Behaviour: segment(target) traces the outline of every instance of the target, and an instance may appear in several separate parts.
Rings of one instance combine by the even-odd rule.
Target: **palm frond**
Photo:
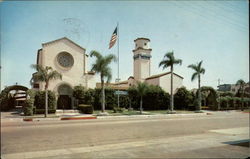
[[[174,59],[176,60],[172,62],[175,64],[180,64],[181,65],[182,64],[182,60],[180,59]]]
[[[171,60],[174,59],[174,52],[173,51],[171,52],[167,52],[164,56],[164,58],[167,58]]]
[[[192,75],[191,80],[192,81],[193,81],[198,77],[199,73],[197,72],[196,72]]]
[[[196,78],[198,78],[196,77],[201,75],[199,74],[204,74],[205,73],[205,69],[201,67],[203,61],[200,61],[200,62],[196,64],[192,64],[187,67],[190,68],[194,70],[195,71],[191,78],[191,82],[192,81]]]
[[[45,82],[46,79],[45,76],[44,72],[35,72],[37,73],[33,74],[32,79],[34,82]]]
[[[112,54],[108,55],[104,58],[105,63],[108,64],[112,62],[112,61],[116,62],[117,60],[116,56]]]
[[[105,81],[109,82],[110,82],[110,81],[112,78],[112,72],[110,67],[107,67],[103,68],[103,69],[101,73],[101,77],[102,76],[108,80]]]
[[[96,50],[92,50],[90,53],[90,57],[94,56],[99,59],[103,58],[102,57],[101,53],[100,53],[97,51]]]
[[[146,93],[148,89],[148,87],[147,83],[138,82],[137,85],[136,89],[138,93],[140,96],[144,96]]]
[[[49,72],[48,77],[49,81],[51,79],[62,79],[62,74],[60,74],[60,73],[56,71],[51,71],[53,72]]]
[[[39,72],[45,72],[45,68],[43,67],[41,66],[43,65],[32,64],[31,67],[32,68],[38,71]]]
[[[203,61],[200,61],[197,65],[197,66],[199,69],[200,70],[201,70],[201,66]]]
[[[159,64],[159,67],[163,66],[163,68],[165,64],[166,66],[167,61],[166,60],[162,60]]]
[[[201,68],[200,73],[203,74],[205,73],[205,69],[203,68]]]
[[[190,68],[196,71],[197,71],[197,66],[194,64],[190,64],[192,65],[188,65],[188,68]]]

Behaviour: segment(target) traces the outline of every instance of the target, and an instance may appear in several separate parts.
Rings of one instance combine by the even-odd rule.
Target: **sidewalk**
[[[114,116],[110,115],[104,116],[99,116],[96,114],[84,114],[74,113],[54,114],[48,114],[48,116],[46,119],[43,114],[36,115],[32,116],[19,116],[21,115],[14,112],[1,112],[1,122],[6,122],[23,121],[23,119],[27,119],[33,121],[50,121],[69,120],[78,120],[101,119],[105,119],[109,120],[116,119],[134,119],[153,118],[157,118],[162,117],[160,118],[179,117],[183,117],[202,116],[218,114],[224,114],[226,115],[232,113],[240,113],[236,111],[218,111],[220,112],[214,111],[203,111],[203,113],[197,113],[177,114],[163,114],[143,115],[120,115]]]

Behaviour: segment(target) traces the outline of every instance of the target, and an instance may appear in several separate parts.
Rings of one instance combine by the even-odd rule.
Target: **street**
[[[183,157],[192,158],[213,158],[211,157],[230,158],[234,157],[241,158],[247,158],[249,155],[249,149],[246,142],[249,141],[249,113],[245,113],[233,111],[228,112],[212,112],[212,115],[201,114],[181,115],[168,115],[151,117],[129,118],[105,118],[89,120],[63,121],[42,121],[24,122],[18,119],[14,120],[6,119],[1,119],[1,146],[2,158],[6,159],[11,158],[37,158],[41,159],[50,158],[123,158],[185,158]],[[244,146],[235,144],[243,142]]]

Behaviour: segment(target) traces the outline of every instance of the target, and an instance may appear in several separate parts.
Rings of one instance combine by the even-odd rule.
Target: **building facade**
[[[131,52],[133,52],[133,76],[130,76],[127,80],[115,83],[110,83],[108,86],[115,89],[124,90],[128,89],[131,86],[135,85],[139,82],[143,82],[147,83],[151,85],[159,86],[165,91],[169,93],[170,93],[171,83],[171,73],[169,72],[159,74],[155,75],[151,75],[151,54],[152,50],[150,47],[150,39],[146,38],[138,38],[134,40],[135,44],[135,49]],[[174,92],[176,92],[178,88],[182,87],[183,79],[183,77],[175,73],[173,73],[173,88]],[[97,87],[101,87],[99,83],[97,83]]]
[[[73,93],[73,87],[78,85],[82,85],[86,88],[95,88],[96,85],[94,73],[89,71],[88,70],[88,56],[85,52],[86,50],[82,47],[65,37],[60,39],[49,42],[42,44],[42,48],[38,50],[37,55],[37,64],[38,64],[44,67],[49,66],[55,70],[62,74],[62,80],[51,80],[49,84],[48,89],[56,93],[58,100],[57,109],[68,109],[66,108],[72,109],[74,100],[72,95]],[[39,90],[44,90],[45,84],[41,82],[34,81],[33,88]]]

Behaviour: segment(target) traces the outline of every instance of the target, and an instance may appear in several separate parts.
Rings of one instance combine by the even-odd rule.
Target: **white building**
[[[49,84],[48,89],[55,92],[58,98],[58,109],[70,107],[73,105],[72,95],[73,91],[72,92],[73,87],[81,84],[82,85],[87,88],[94,88],[96,84],[94,74],[93,72],[89,72],[87,67],[88,63],[88,56],[85,52],[86,50],[82,47],[65,37],[60,39],[45,43],[42,44],[42,48],[38,50],[37,55],[37,64],[44,66],[50,66],[55,70],[62,74],[62,80],[51,80]],[[33,84],[33,89],[44,90],[44,83],[37,82]]]
[[[134,40],[135,44],[135,48],[133,51],[133,61],[134,59],[133,70],[134,70],[133,75],[128,78],[128,80],[119,82],[117,83],[110,84],[110,86],[116,89],[121,89],[126,90],[130,86],[135,85],[139,82],[145,82],[152,85],[156,85],[162,87],[162,89],[169,93],[170,93],[171,84],[171,72],[167,72],[155,75],[151,75],[151,54],[152,50],[150,47],[150,39],[144,38],[138,38]],[[183,77],[175,73],[173,73],[173,89],[175,93],[177,89],[178,88],[182,87]],[[99,87],[99,84],[96,85]]]

